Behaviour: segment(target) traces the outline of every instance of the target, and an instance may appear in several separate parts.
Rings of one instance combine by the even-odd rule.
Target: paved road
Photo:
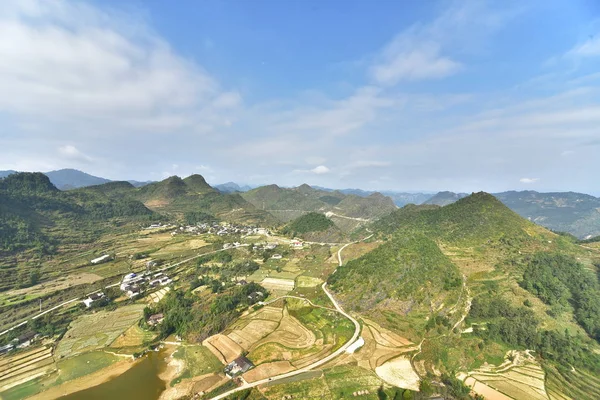
[[[15,329],[27,324],[31,320],[36,319],[50,312],[60,308],[76,301],[81,300],[88,297],[90,295],[101,291],[104,289],[98,289],[98,290],[88,293],[83,296],[75,298],[60,304],[42,312],[30,317],[30,318],[0,333],[0,337]],[[250,246],[247,244],[241,244],[241,245],[232,247],[228,249],[221,249],[197,255],[181,261],[170,265],[156,271],[164,271],[173,268],[190,261],[203,256],[212,254],[223,251],[241,247]],[[118,286],[121,284],[121,280],[117,282],[106,286],[105,288],[109,288]]]
[[[351,345],[358,339],[360,332],[360,325],[358,321],[344,311],[326,287],[328,283],[324,282],[322,286],[322,289],[331,301],[337,311],[353,322],[355,329],[352,338],[333,353],[318,361],[303,368],[283,374],[251,383],[246,383],[236,388],[217,396],[214,397],[210,400],[216,400],[223,399],[232,394],[241,391],[261,385],[266,383],[273,382],[300,374],[311,370],[323,365],[345,352],[347,348]],[[348,243],[338,250],[338,257],[339,265],[342,265],[341,253],[343,249],[353,243]],[[362,240],[366,240],[372,236],[371,235]]]

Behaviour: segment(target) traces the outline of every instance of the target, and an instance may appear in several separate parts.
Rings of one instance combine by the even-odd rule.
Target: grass
[[[224,366],[206,347],[199,345],[194,346],[181,346],[173,355],[173,357],[185,361],[185,368],[181,375],[179,376],[171,382],[171,386],[179,383],[185,379],[210,373],[222,372]]]
[[[59,377],[55,384],[63,383],[92,373],[109,366],[119,360],[119,357],[102,351],[95,351],[76,356],[68,359],[59,361],[57,365],[59,369]]]
[[[20,400],[34,395],[40,392],[46,388],[46,387],[42,385],[42,378],[37,378],[28,382],[18,385],[0,393],[0,398],[3,400]]]
[[[376,399],[376,393],[382,382],[372,371],[360,367],[348,365],[334,367],[325,371],[325,380],[330,391],[332,398],[336,399],[343,398],[349,398],[353,397],[352,393],[361,390],[367,390],[371,393],[371,397],[363,397]]]

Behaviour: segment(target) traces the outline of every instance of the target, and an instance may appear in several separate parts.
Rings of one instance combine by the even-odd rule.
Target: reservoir
[[[150,352],[134,366],[122,374],[102,384],[62,397],[60,399],[71,400],[119,400],[123,399],[134,400],[156,400],[165,389],[166,385],[158,376],[165,366],[164,357],[164,353],[162,352]]]

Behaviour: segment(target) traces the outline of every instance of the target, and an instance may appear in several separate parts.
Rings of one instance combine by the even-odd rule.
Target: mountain
[[[231,194],[221,193],[209,185],[201,175],[195,174],[183,179],[177,176],[173,176],[158,182],[153,182],[141,187],[137,188],[127,182],[112,182],[101,185],[78,189],[78,191],[100,191],[111,197],[122,197],[134,199],[142,202],[149,208],[157,212],[187,219],[192,220],[192,213],[202,213],[205,217],[213,219],[220,219],[230,222],[257,223],[271,225],[278,224],[277,220],[267,212],[258,209],[253,205],[245,200],[238,194]]]
[[[421,204],[433,196],[432,194],[424,193],[414,193],[390,191],[378,191],[382,194],[391,198],[398,207],[401,207],[408,204]],[[373,191],[367,191],[360,189],[340,189],[339,192],[346,194],[351,194],[362,197],[366,197],[377,192]],[[332,189],[318,186],[312,186],[316,189],[327,191],[331,192],[336,190]]]
[[[17,173],[17,171],[11,170],[7,170],[3,171],[0,171],[0,178],[4,178],[12,174]]]
[[[153,183],[156,181],[143,181],[129,180],[126,182],[128,182],[134,186],[135,187],[141,187],[151,183]]]
[[[409,339],[414,343],[420,343],[418,352],[411,356],[411,361],[422,374],[465,372],[473,374],[486,363],[499,365],[506,357],[507,351],[531,349],[535,362],[541,363],[546,375],[546,391],[568,396],[569,385],[581,395],[575,398],[593,398],[584,394],[600,388],[600,380],[590,385],[587,380],[577,381],[576,376],[598,376],[600,369],[600,288],[598,273],[600,254],[596,249],[579,246],[567,237],[556,234],[520,216],[491,194],[480,192],[465,197],[447,206],[427,205],[408,205],[381,218],[368,227],[381,244],[373,250],[339,267],[329,278],[328,283],[343,306]],[[489,379],[500,378],[491,368]]]
[[[62,169],[44,173],[56,187],[61,190],[65,190],[100,184],[110,182],[110,180],[103,178],[94,176],[78,170],[72,169]]]
[[[425,204],[444,206],[455,202],[462,198],[466,197],[469,194],[463,193],[456,193],[448,191],[439,192],[422,203]]]
[[[534,191],[509,191],[492,194],[512,210],[531,221],[554,231],[565,232],[573,235],[580,239],[584,239],[600,235],[600,198],[586,194],[573,192],[558,192],[542,193]],[[434,204],[442,206],[450,204],[466,196],[466,193],[440,192],[422,204]]]
[[[567,232],[579,238],[587,238],[600,235],[600,198],[585,194],[573,192],[540,193],[535,191],[508,191],[494,194],[503,203],[523,217],[555,231]]]
[[[13,265],[16,257],[24,257],[30,261],[26,265],[34,265],[37,258],[56,252],[58,246],[76,245],[93,241],[103,233],[124,228],[130,223],[151,220],[157,216],[140,202],[128,197],[109,195],[99,190],[60,191],[53,185],[48,177],[41,173],[14,173],[0,180],[0,265]],[[25,275],[12,273],[10,269],[0,272],[1,289],[14,286]],[[107,184],[115,186],[115,182]]]
[[[354,195],[347,195],[338,191],[331,192],[313,188],[306,184],[293,188],[282,188],[276,185],[270,185],[261,187],[242,193],[242,197],[260,209],[267,211],[283,222],[287,222],[309,212],[316,212],[324,214],[334,222],[342,231],[349,232],[373,219],[375,219],[396,209],[396,207],[391,199],[378,193],[374,193],[366,197],[361,197]]]
[[[343,235],[339,228],[334,224],[332,220],[328,218],[323,214],[315,212],[310,212],[299,217],[289,222],[282,230],[283,233],[292,237],[298,236],[308,241],[329,243],[342,241]]]
[[[245,192],[250,190],[252,189],[249,185],[245,185],[241,186],[236,183],[232,182],[227,182],[227,183],[215,185],[214,188],[218,190],[223,193]]]

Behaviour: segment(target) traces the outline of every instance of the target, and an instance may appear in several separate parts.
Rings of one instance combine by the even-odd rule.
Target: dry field
[[[289,315],[287,308],[284,308],[283,312],[283,316],[276,330],[255,344],[254,348],[258,348],[261,345],[267,343],[277,343],[287,348],[294,349],[301,349],[310,347],[314,345],[316,341],[316,338],[314,333],[303,325],[295,318]]]
[[[483,395],[487,398],[498,399],[510,398],[519,399],[547,400],[548,396],[545,386],[545,374],[540,365],[530,353],[526,352],[513,351],[507,353],[506,360],[498,366],[489,365],[485,365],[476,370],[470,372],[466,375],[461,376],[465,383],[473,387],[474,391]],[[511,362],[509,355],[513,359]]]
[[[37,348],[6,357],[0,358],[0,392],[20,384],[36,378],[56,369],[51,347],[42,346]]]
[[[293,279],[268,278],[265,278],[260,284],[264,287],[269,290],[275,290],[290,291],[294,289],[295,283]]]
[[[376,374],[384,381],[394,386],[401,388],[409,389],[417,391],[419,390],[419,384],[420,380],[419,377],[414,370],[408,357],[401,356],[385,363],[375,369]]]
[[[2,294],[2,298],[9,298],[23,295],[33,297],[38,297],[50,293],[66,289],[73,286],[92,283],[102,279],[102,277],[96,274],[84,272],[61,277],[52,281],[46,282],[26,288],[7,291]]]
[[[223,364],[228,364],[243,353],[243,348],[234,341],[227,336],[220,334],[216,334],[204,340],[202,344],[208,348]]]
[[[318,278],[307,276],[301,276],[297,277],[297,285],[299,288],[303,288],[320,286],[323,282],[320,278]]]
[[[352,355],[353,359],[357,360],[359,366],[373,370],[383,365],[387,361],[397,357],[402,354],[413,351],[417,348],[412,342],[380,326],[374,322],[363,318],[364,325],[360,336],[364,339],[365,343],[361,348]]]
[[[142,311],[145,306],[136,304],[119,308],[114,311],[101,311],[91,314],[84,315],[72,322],[68,330],[57,346],[55,356],[59,359],[108,346],[119,336],[140,319],[142,315]]]
[[[273,332],[278,326],[280,322],[258,319],[254,319],[249,321],[243,321],[247,322],[244,327],[235,328],[229,333],[226,335],[231,339],[238,344],[245,350],[249,350],[252,345]]]
[[[243,374],[243,378],[248,382],[253,382],[282,374],[291,371],[295,369],[290,363],[289,361],[275,361],[277,362],[266,363],[262,364],[251,370]]]
[[[160,302],[169,290],[170,292],[170,287],[165,287],[163,288],[150,294],[149,293],[148,300],[149,304],[156,303]]]

